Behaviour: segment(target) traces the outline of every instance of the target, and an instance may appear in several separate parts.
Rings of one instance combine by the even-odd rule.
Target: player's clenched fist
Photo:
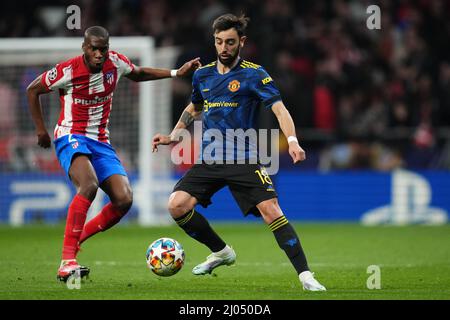
[[[291,156],[293,160],[294,165],[295,164],[306,159],[306,155],[305,152],[300,146],[297,142],[290,142],[289,145],[289,153]]]
[[[41,133],[37,133],[38,139],[38,145],[43,148],[49,148],[51,145],[51,140],[49,135],[47,132],[43,132]]]
[[[171,143],[172,143],[171,137],[169,136],[163,135],[158,133],[158,134],[155,135],[152,140],[152,152],[158,151],[158,145],[167,145]]]

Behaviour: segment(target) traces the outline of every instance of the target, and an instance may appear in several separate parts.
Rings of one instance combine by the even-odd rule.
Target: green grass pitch
[[[304,292],[293,269],[284,253],[279,249],[273,236],[266,226],[259,222],[238,224],[212,223],[216,230],[237,252],[236,266],[217,268],[212,275],[198,276],[191,275],[191,269],[209,254],[207,248],[191,239],[175,226],[154,228],[144,228],[131,225],[119,226],[91,238],[84,245],[78,261],[92,268],[89,279],[83,281],[79,290],[69,290],[64,283],[56,281],[63,235],[63,226],[30,226],[18,228],[0,226],[0,299],[101,299],[230,300],[238,299],[247,300],[356,299],[450,299],[450,226],[365,227],[357,224],[324,224],[298,223],[294,225],[299,234],[312,270],[329,291],[320,293]],[[175,238],[183,245],[186,255],[186,262],[182,270],[173,277],[161,278],[155,275],[146,267],[145,254],[148,245],[154,240],[162,236]],[[381,272],[381,289],[368,289],[366,285],[369,275],[366,268],[371,265],[379,265]]]

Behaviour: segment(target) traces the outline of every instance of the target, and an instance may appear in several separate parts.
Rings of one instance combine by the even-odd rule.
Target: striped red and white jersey
[[[53,68],[43,73],[41,81],[49,90],[59,89],[59,93],[61,109],[59,119],[54,131],[54,138],[56,139],[69,134],[77,134],[86,136],[97,141],[109,143],[109,133],[108,129],[109,117],[112,106],[113,93],[121,76],[129,74],[135,67],[126,56],[110,50],[100,73],[91,73],[85,63],[82,55],[76,57],[58,64]]]

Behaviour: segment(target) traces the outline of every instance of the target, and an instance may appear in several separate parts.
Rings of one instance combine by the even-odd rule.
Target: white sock
[[[312,278],[313,278],[313,274],[309,271],[304,271],[299,274],[299,277],[300,281],[304,282],[304,281],[309,279]]]
[[[216,255],[220,255],[218,256],[223,255],[229,253],[231,251],[231,247],[228,245],[226,245],[223,249],[219,251],[214,253]]]

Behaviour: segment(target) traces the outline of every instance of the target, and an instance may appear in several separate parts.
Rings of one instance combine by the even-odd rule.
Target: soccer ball
[[[182,267],[184,263],[185,255],[184,251],[182,247],[176,240],[169,238],[160,238],[151,243],[146,252],[146,258],[147,264],[151,271],[157,275],[166,277],[171,276],[177,273]]]

